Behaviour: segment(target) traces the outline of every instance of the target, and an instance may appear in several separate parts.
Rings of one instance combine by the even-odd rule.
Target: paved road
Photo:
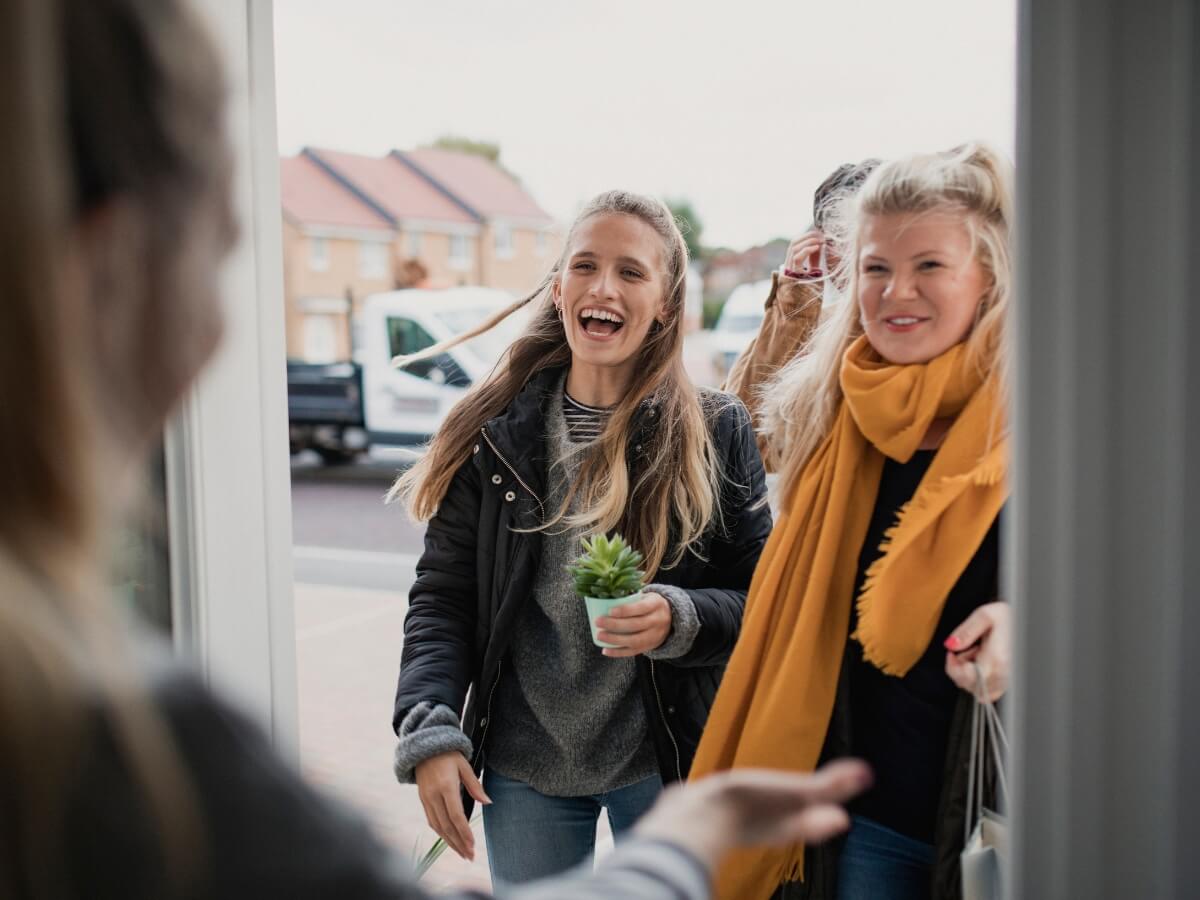
[[[322,467],[314,458],[297,457],[292,464],[293,537],[296,580],[301,583],[335,585],[392,590],[398,589],[411,575],[412,568],[422,548],[424,527],[411,521],[401,505],[384,503],[385,494],[403,462],[378,454],[365,462],[343,467]]]

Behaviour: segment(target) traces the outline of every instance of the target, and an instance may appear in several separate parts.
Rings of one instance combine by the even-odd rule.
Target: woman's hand
[[[977,695],[979,690],[974,664],[978,665],[984,680],[985,701],[994,702],[1005,694],[1009,683],[1012,653],[1011,624],[1011,608],[1006,602],[992,602],[979,607],[957,628],[945,642],[947,652],[945,665],[948,676],[964,691]]]
[[[461,858],[474,860],[474,835],[467,819],[459,787],[465,785],[471,797],[483,804],[491,803],[466,758],[457,750],[429,758],[416,766],[414,773],[420,799],[429,825]]]
[[[797,843],[813,844],[824,841],[846,830],[850,819],[840,805],[871,784],[871,770],[858,760],[838,760],[810,774],[748,769],[726,771],[668,789],[635,828],[638,835],[669,841],[685,848],[714,869],[724,854],[735,847],[782,846]]]
[[[603,649],[603,655],[615,658],[633,657],[658,648],[665,642],[670,633],[672,614],[668,600],[660,594],[648,592],[639,600],[612,609],[609,614],[596,620],[599,630],[598,639],[615,646]]]
[[[805,233],[791,242],[785,258],[784,269],[806,277],[811,273],[815,275],[820,269],[820,253],[825,241],[825,235],[818,230],[814,229]]]

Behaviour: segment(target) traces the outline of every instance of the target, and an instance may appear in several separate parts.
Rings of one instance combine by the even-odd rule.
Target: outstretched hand
[[[841,805],[870,785],[872,778],[869,768],[858,760],[839,760],[808,774],[769,770],[741,769],[718,773],[688,784],[669,788],[635,828],[640,835],[673,841],[693,852],[698,858],[715,864],[730,850],[739,847],[821,843],[849,828],[849,816]]]

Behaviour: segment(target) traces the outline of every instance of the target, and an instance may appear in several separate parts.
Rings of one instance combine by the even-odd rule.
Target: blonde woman
[[[594,198],[569,230],[561,258],[541,288],[523,302],[535,304],[532,326],[508,351],[496,370],[454,409],[422,461],[397,486],[418,517],[429,519],[426,545],[412,590],[393,723],[400,738],[395,759],[398,778],[417,783],[429,823],[463,856],[475,850],[462,795],[482,803],[489,862],[496,883],[518,883],[567,869],[592,856],[599,813],[605,811],[619,840],[668,782],[685,779],[720,676],[738,635],[746,589],[770,527],[762,467],[746,409],[733,397],[693,388],[683,368],[681,318],[686,267],[686,245],[668,209],[656,200],[617,190]],[[644,554],[651,581],[643,598],[600,620],[601,639],[616,646],[601,652],[592,642],[585,607],[575,594],[565,566],[579,553],[579,536],[617,531]]]
[[[1011,204],[1008,168],[994,152],[976,144],[945,153],[904,158],[878,167],[842,212],[848,302],[833,309],[803,354],[781,372],[766,400],[769,441],[781,456],[782,514],[755,573],[744,628],[697,755],[695,774],[748,765],[810,772],[822,759],[854,754],[873,766],[876,785],[853,806],[854,824],[839,852],[765,851],[739,854],[720,873],[720,896],[748,900],[770,897],[785,882],[781,896],[847,900],[947,900],[957,896],[957,851],[961,846],[972,663],[983,671],[993,701],[1006,690],[1010,657],[1008,608],[998,598],[999,516],[1008,494],[1004,348],[1009,297]]]
[[[314,793],[276,756],[257,727],[206,689],[200,678],[127,634],[101,581],[108,540],[165,419],[219,344],[222,323],[215,279],[236,234],[229,202],[231,168],[219,56],[187,7],[178,0],[6,0],[0,4],[0,104],[8,131],[0,146],[0,227],[6,249],[0,268],[5,323],[0,332],[0,761],[0,896],[8,898],[190,898],[427,898],[376,843],[363,823]],[[681,789],[656,807],[633,839],[592,876],[576,875],[513,892],[515,898],[702,898],[708,896],[708,865],[734,843],[827,837],[845,827],[845,814],[833,805],[861,784],[861,769],[842,766],[812,780],[762,772]]]

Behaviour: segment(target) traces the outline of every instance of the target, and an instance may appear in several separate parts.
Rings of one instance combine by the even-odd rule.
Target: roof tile
[[[341,185],[311,160],[303,156],[280,159],[281,195],[283,209],[293,219],[303,225],[392,230],[391,224]]]
[[[486,218],[503,217],[544,220],[548,225],[553,218],[542,209],[522,185],[499,166],[478,155],[437,148],[423,148],[413,151],[393,153],[404,157],[437,181]]]

